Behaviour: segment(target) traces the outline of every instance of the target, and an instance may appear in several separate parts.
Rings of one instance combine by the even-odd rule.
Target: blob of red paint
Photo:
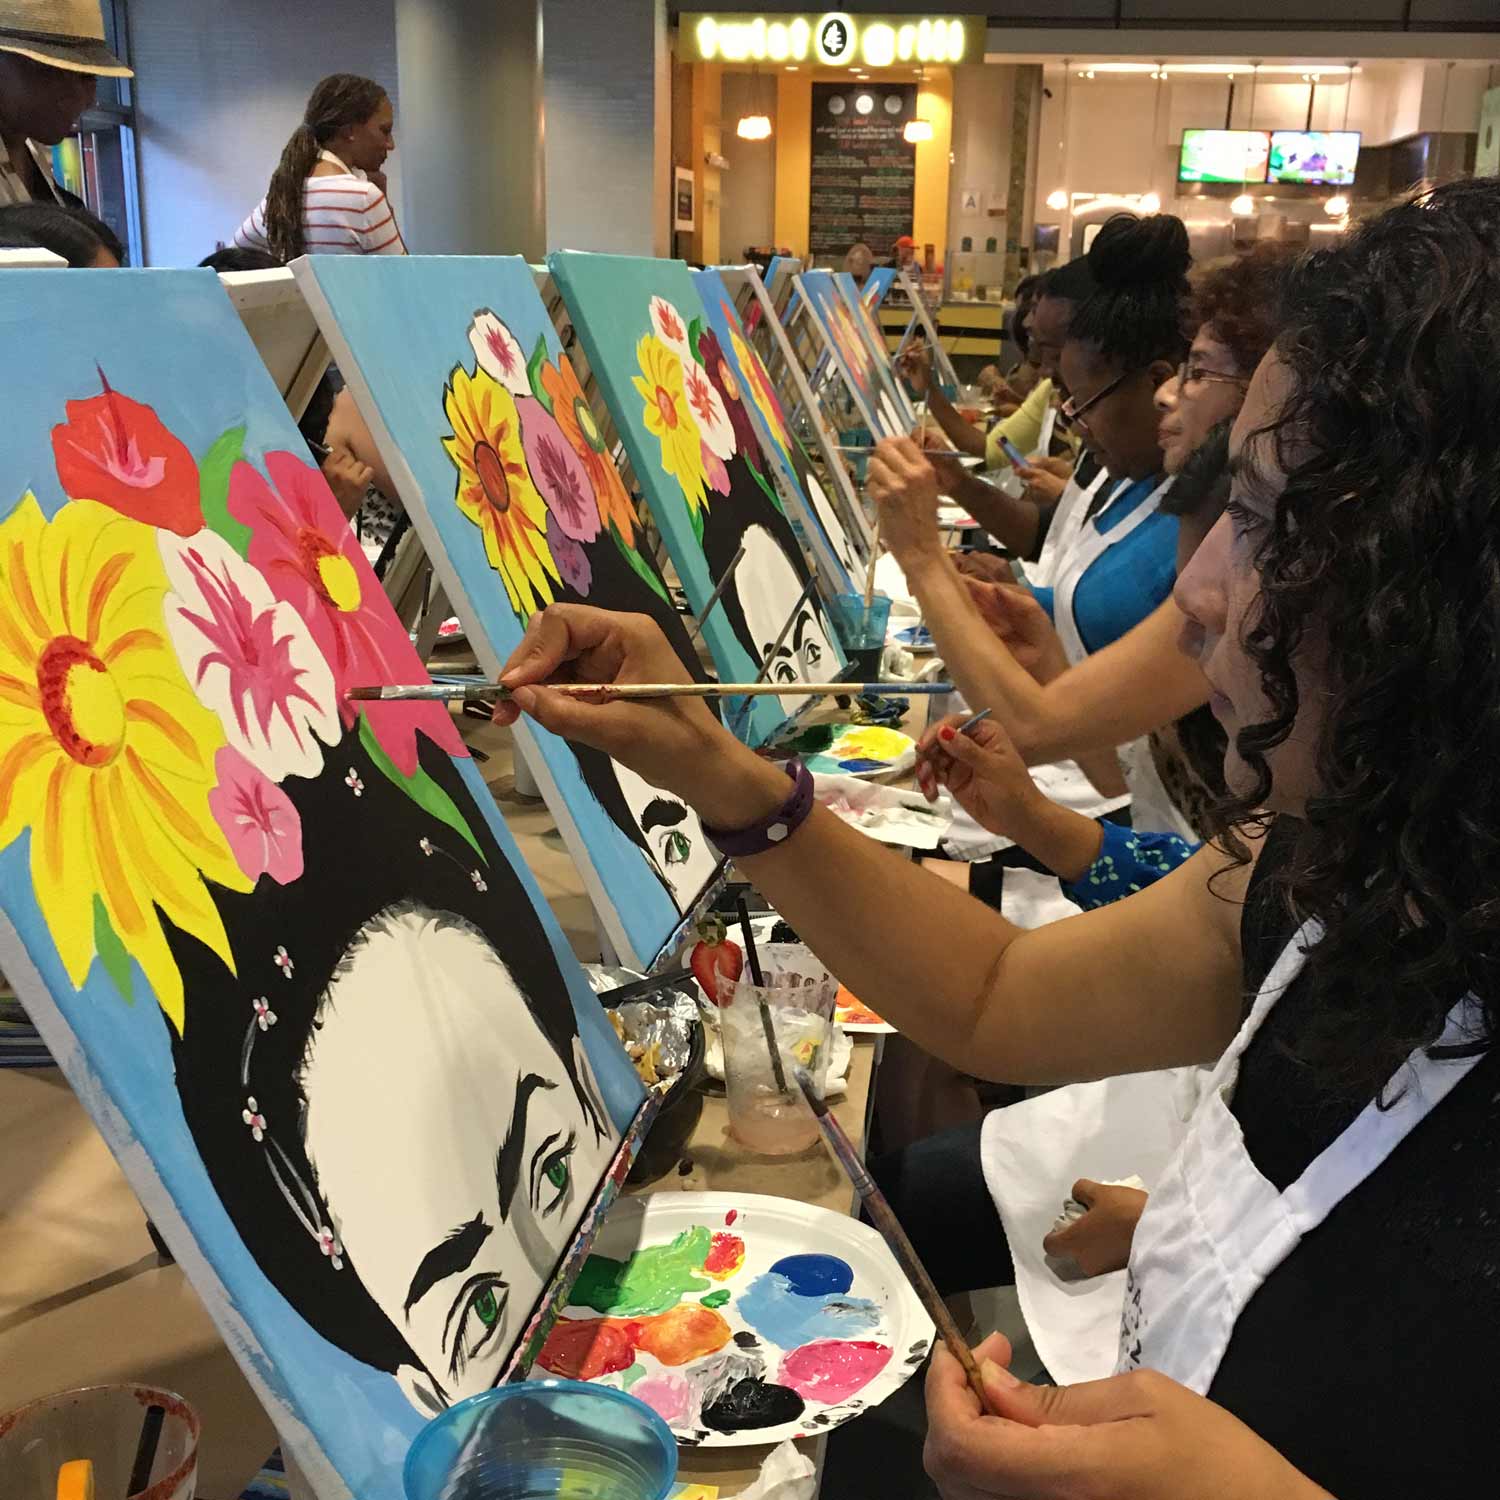
[[[718,1281],[724,1280],[736,1273],[743,1265],[745,1257],[745,1248],[743,1240],[737,1236],[720,1231],[713,1236],[710,1249],[703,1265],[703,1273]]]
[[[732,1227],[738,1218],[738,1210],[729,1210],[725,1218],[725,1223],[727,1227]]]

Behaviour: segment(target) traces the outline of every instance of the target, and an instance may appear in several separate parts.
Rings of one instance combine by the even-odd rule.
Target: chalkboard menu
[[[812,142],[810,210],[810,249],[813,256],[843,255],[854,242],[865,241],[878,258],[892,255],[894,240],[912,232],[916,147],[902,137],[905,124],[916,117],[916,86],[812,84]]]

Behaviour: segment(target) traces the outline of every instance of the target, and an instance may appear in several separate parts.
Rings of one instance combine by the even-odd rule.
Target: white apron
[[[1062,561],[1071,550],[1081,533],[1092,500],[1109,476],[1102,466],[1087,488],[1080,487],[1071,477],[1058,501],[1036,562],[1027,566],[1027,576],[1039,586],[1051,586]]]
[[[1120,524],[1103,533],[1096,525],[1083,526],[1086,505],[1079,511],[1081,533],[1060,563],[1054,581],[1054,623],[1071,666],[1079,664],[1088,654],[1077,625],[1073,604],[1079,582],[1092,564],[1156,513],[1173,480],[1170,476],[1162,481],[1144,502]],[[1171,832],[1197,843],[1197,834],[1169,797],[1155,766],[1147,737],[1142,738],[1119,749],[1122,772],[1131,793],[1132,826],[1142,832]]]
[[[1154,1188],[1133,1239],[1116,1371],[1152,1368],[1205,1395],[1211,1386],[1240,1314],[1259,1287],[1348,1194],[1360,1185],[1467,1074],[1480,1057],[1435,1061],[1419,1048],[1390,1082],[1399,1099],[1386,1111],[1372,1103],[1281,1193],[1261,1175],[1245,1149],[1240,1126],[1229,1107],[1242,1056],[1276,1001],[1297,976],[1322,929],[1310,921],[1292,939],[1269,972],[1246,1022],[1212,1074],[1182,1146]],[[1450,1012],[1441,1042],[1448,1045],[1474,1039],[1481,1031],[1477,1004],[1469,996]]]

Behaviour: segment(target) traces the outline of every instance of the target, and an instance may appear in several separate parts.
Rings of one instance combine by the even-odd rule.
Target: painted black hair
[[[1143,218],[1121,213],[1109,219],[1099,230],[1087,258],[1096,289],[1075,311],[1069,327],[1069,339],[1092,345],[1099,355],[1127,369],[1142,369],[1161,358],[1176,363],[1186,354],[1190,341],[1185,325],[1190,292],[1187,277],[1192,258],[1185,224],[1174,215],[1158,214]]]
[[[71,268],[90,268],[100,249],[107,250],[123,266],[127,261],[126,249],[112,228],[85,208],[38,201],[0,207],[0,233],[21,235],[31,243],[61,256]]]
[[[326,753],[322,772],[313,780],[290,776],[281,784],[301,817],[305,872],[287,887],[263,876],[249,895],[209,886],[236,958],[236,974],[196,939],[162,921],[185,984],[184,1033],[172,1037],[177,1089],[187,1124],[212,1183],[247,1250],[278,1291],[315,1330],[356,1359],[388,1373],[420,1361],[359,1280],[359,1266],[346,1254],[338,1270],[290,1205],[282,1186],[310,1194],[310,1216],[332,1225],[338,1206],[324,1203],[302,1139],[306,1103],[299,1079],[315,1037],[329,982],[372,926],[414,909],[479,933],[503,961],[586,1110],[607,1131],[573,1056],[578,1027],[564,978],[536,913],[449,756],[418,734],[421,767],[453,801],[479,845],[478,851],[454,828],[427,813],[376,768],[353,731]],[[241,1116],[251,1096],[265,1122],[265,1139],[257,1143]],[[263,996],[278,1019],[265,1031],[256,1027],[254,1002]],[[348,780],[352,774],[363,789],[357,797]],[[292,968],[276,963],[282,948]]]

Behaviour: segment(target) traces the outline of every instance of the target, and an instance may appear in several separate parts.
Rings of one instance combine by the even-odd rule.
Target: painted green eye
[[[691,842],[682,832],[673,830],[664,837],[662,846],[665,863],[670,866],[686,864],[691,856]]]
[[[545,1173],[546,1179],[552,1186],[560,1191],[565,1189],[568,1185],[571,1177],[571,1170],[568,1156],[560,1155],[552,1160],[547,1166]]]
[[[487,1329],[493,1328],[499,1319],[500,1311],[494,1288],[490,1286],[483,1289],[474,1299],[472,1306],[474,1314]]]

